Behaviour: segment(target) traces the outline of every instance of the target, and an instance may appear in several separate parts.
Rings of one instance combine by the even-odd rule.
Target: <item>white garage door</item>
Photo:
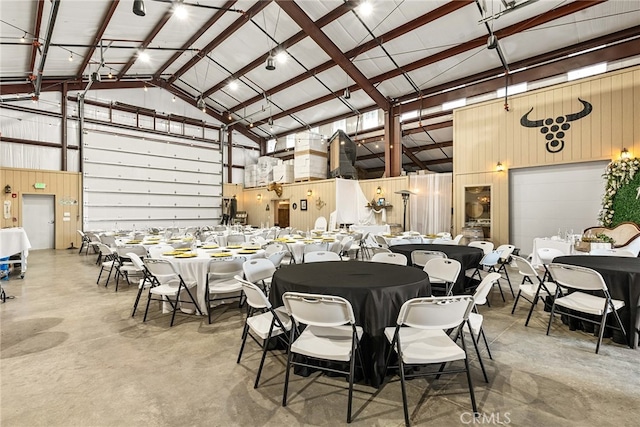
[[[608,162],[589,162],[584,163],[517,169],[510,170],[510,242],[521,249],[520,253],[526,256],[532,252],[533,239],[537,237],[550,237],[558,234],[559,230],[563,233],[573,230],[576,234],[588,227],[598,225],[598,213],[602,205],[602,197],[604,193],[605,181],[602,176]]]

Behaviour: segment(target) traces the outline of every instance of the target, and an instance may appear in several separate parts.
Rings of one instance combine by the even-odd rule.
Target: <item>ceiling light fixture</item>
[[[27,32],[25,32],[23,36],[21,38],[21,40],[20,38],[21,43],[25,43],[26,41]]]
[[[138,54],[138,59],[142,60],[141,61],[146,63],[150,61],[150,57],[148,53],[144,51],[140,51]]]
[[[173,13],[178,19],[183,20],[187,18],[188,16],[188,12],[185,6],[180,2],[180,3],[176,3],[174,6]]]
[[[346,99],[350,99],[350,91],[348,87],[344,89],[343,98]]]
[[[272,71],[276,69],[275,60],[275,59],[271,52],[270,53],[266,59],[266,63],[265,68],[268,70]]]
[[[109,79],[113,78],[113,75],[111,71],[109,71],[108,76]]]
[[[172,102],[176,102],[176,99],[175,94],[172,98]]]
[[[70,52],[70,57],[69,55],[68,61],[71,62],[73,61],[73,54],[74,53]]]
[[[205,101],[202,96],[198,98],[196,104],[197,108],[203,110],[206,108],[206,104]]]
[[[287,62],[287,55],[284,51],[280,51],[275,57],[278,62],[278,63],[283,64]]]
[[[145,16],[146,14],[144,2],[143,0],[134,0],[133,5],[133,13],[138,16]]]
[[[364,1],[359,5],[357,9],[360,13],[360,14],[364,16],[368,16],[372,14],[373,10],[373,6],[371,2],[372,1]]]
[[[268,121],[268,123],[270,127],[270,131],[273,132],[273,119],[270,117]]]
[[[229,89],[233,91],[237,90],[238,88],[238,82],[235,80],[234,80],[229,83]]]
[[[145,83],[144,87],[144,91],[147,92],[148,90],[148,88]]]

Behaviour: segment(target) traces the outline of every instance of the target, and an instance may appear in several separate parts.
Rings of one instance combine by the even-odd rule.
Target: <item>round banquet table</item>
[[[640,258],[587,255],[581,256],[568,256],[556,257],[553,262],[590,268],[599,272],[607,285],[612,298],[624,301],[625,305],[618,312],[627,334],[628,344],[631,348],[637,348],[640,328]],[[614,325],[613,316],[609,316],[608,322],[612,321]]]
[[[388,248],[393,252],[402,254],[407,257],[409,263],[411,263],[411,253],[416,250],[440,251],[446,254],[448,258],[456,260],[460,262],[462,267],[457,280],[453,287],[453,294],[464,294],[466,283],[466,277],[464,273],[468,269],[477,267],[481,260],[484,254],[482,249],[468,246],[433,244],[406,244],[404,245],[395,245]]]
[[[384,331],[385,327],[394,326],[402,304],[412,298],[430,296],[431,290],[428,275],[419,269],[396,265],[358,261],[353,260],[291,265],[278,269],[273,276],[269,298],[274,307],[282,306],[282,295],[287,291],[341,296],[349,301],[353,307],[356,323],[365,330],[361,342],[361,349],[364,367],[365,381],[377,388],[382,383],[387,345]]]

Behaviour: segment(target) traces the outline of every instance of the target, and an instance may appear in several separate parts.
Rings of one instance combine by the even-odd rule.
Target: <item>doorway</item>
[[[277,205],[277,215],[276,222],[280,228],[285,228],[290,226],[290,221],[289,200],[280,200]]]
[[[22,214],[23,216],[22,225],[29,239],[32,249],[51,249],[55,247],[55,195],[33,195],[27,194],[22,196]]]

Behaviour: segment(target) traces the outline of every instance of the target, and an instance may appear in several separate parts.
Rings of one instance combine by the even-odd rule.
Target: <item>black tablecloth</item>
[[[403,254],[407,257],[409,263],[411,263],[411,253],[415,250],[421,250],[438,251],[446,253],[448,258],[456,260],[460,262],[462,266],[460,274],[456,282],[453,287],[453,294],[464,294],[467,279],[464,273],[467,269],[474,268],[479,264],[484,254],[482,249],[473,247],[453,245],[425,244],[408,244],[406,245],[396,245],[389,248],[392,252]]]
[[[385,361],[386,340],[384,336],[384,327],[394,326],[402,304],[412,298],[432,295],[427,274],[420,270],[414,268],[396,265],[358,261],[336,262],[328,262],[301,264],[282,267],[273,276],[269,298],[274,307],[282,306],[282,294],[289,291],[342,296],[352,304],[357,325],[363,326],[364,334],[361,344],[366,381],[377,388],[381,384]]]
[[[585,256],[568,256],[556,257],[552,262],[586,267],[598,271],[602,276],[607,285],[612,298],[624,301],[625,307],[617,311],[626,330],[629,346],[637,349],[640,325],[640,258],[606,256],[583,255]],[[609,315],[609,322],[616,322]]]

